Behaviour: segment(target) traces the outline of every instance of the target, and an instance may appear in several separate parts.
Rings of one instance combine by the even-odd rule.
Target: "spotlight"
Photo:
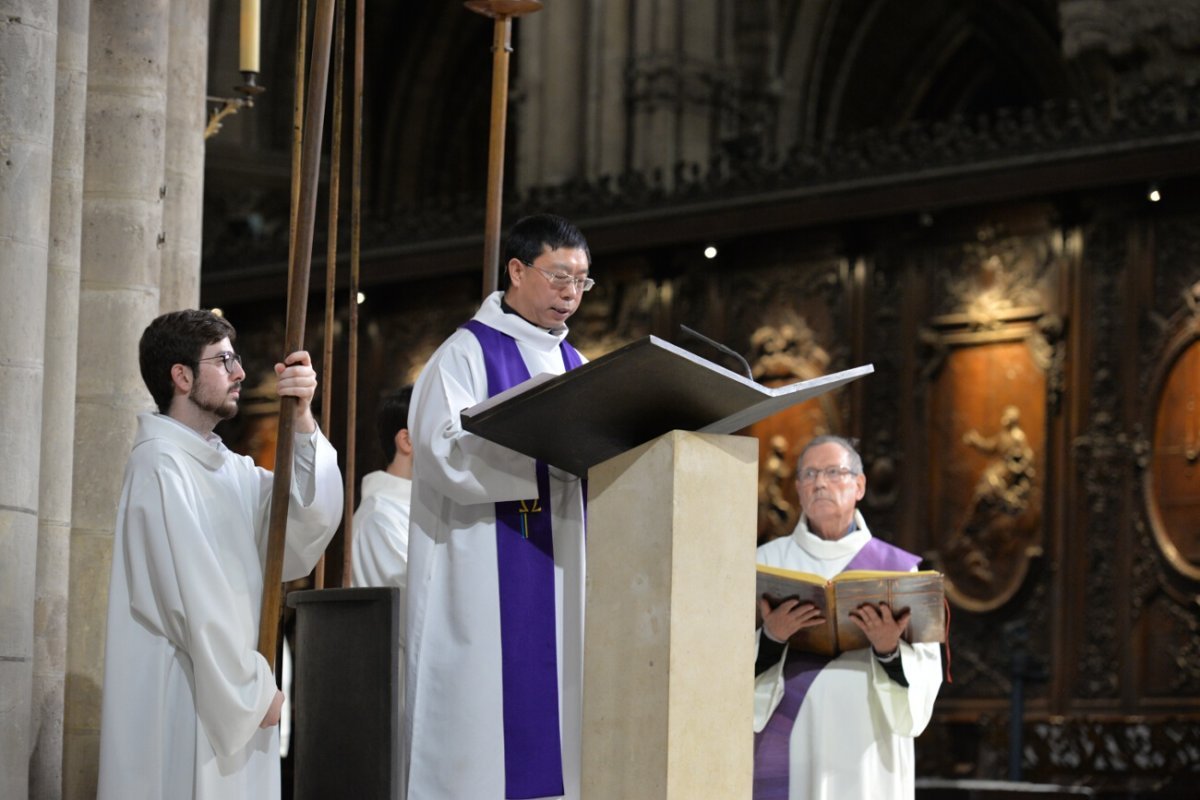
[[[703,249],[703,254],[706,259],[713,259],[717,256],[718,250],[714,245],[708,245]]]
[[[210,309],[210,313],[217,317],[223,317],[223,311],[221,308],[215,307]]]
[[[1156,183],[1152,183],[1149,188],[1147,194],[1147,199],[1151,202],[1158,203],[1162,198],[1162,196],[1158,186]]]
[[[357,293],[357,304],[362,305],[365,300],[365,294],[361,291]]]

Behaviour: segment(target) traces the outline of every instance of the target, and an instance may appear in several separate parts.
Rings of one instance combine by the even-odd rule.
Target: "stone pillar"
[[[38,545],[35,603],[32,742],[29,781],[29,800],[51,800],[62,797],[64,686],[66,663],[68,585],[80,253],[85,103],[86,99],[88,0],[59,0],[56,87],[52,173],[42,415]]]
[[[630,0],[583,0],[567,4],[552,4],[543,11],[518,19],[514,27],[515,55],[518,64],[510,95],[517,124],[515,181],[517,188],[558,183],[578,176],[593,179],[604,174],[619,174],[625,167],[626,117],[625,73],[629,58],[629,31]]]
[[[733,75],[727,44],[732,18],[729,5],[708,0],[659,0],[638,5],[633,13],[632,36],[626,86],[629,115],[629,168],[640,172],[660,169],[669,187],[673,181],[675,166],[681,162],[705,165],[717,149],[722,97]]]
[[[0,798],[18,800],[28,793],[34,649],[34,607],[38,520],[38,486],[51,182],[57,4],[43,0],[0,0],[0,301],[3,305],[0,321],[0,489]]]
[[[728,114],[737,84],[732,43],[734,6],[709,0],[584,0],[558,5],[519,20],[514,52],[519,65],[512,95],[518,122],[516,183],[518,188],[634,171],[648,174],[659,169],[669,187],[678,162],[706,165],[720,143],[723,116]]]
[[[165,179],[166,191],[163,210],[164,245],[159,307],[160,312],[196,307],[199,300],[205,143],[203,133],[206,121],[205,97],[206,93],[209,2],[205,0],[172,0],[170,10]]]
[[[138,370],[137,347],[142,330],[158,312],[167,86],[168,0],[111,0],[90,9],[85,154],[83,183],[82,250],[73,474],[70,584],[64,749],[64,795],[72,800],[93,797],[96,785],[107,594],[115,516],[125,464],[136,426],[135,414],[152,407]]]

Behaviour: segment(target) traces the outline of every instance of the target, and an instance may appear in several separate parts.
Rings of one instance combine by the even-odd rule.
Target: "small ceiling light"
[[[713,245],[709,245],[704,248],[703,255],[704,253],[705,258],[712,260],[716,257],[718,252],[717,248]]]
[[[224,314],[222,309],[218,307],[214,307],[210,311],[214,316],[223,318]]]
[[[365,294],[361,291],[357,293],[357,304],[362,305],[365,300]]]
[[[1147,199],[1151,202],[1157,203],[1163,198],[1157,184],[1151,184],[1147,194]]]

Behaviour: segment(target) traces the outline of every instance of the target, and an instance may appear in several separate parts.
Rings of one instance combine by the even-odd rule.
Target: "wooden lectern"
[[[588,479],[587,538],[588,571],[585,644],[582,779],[584,800],[691,800],[702,797],[736,800],[751,798],[752,768],[754,533],[756,529],[758,441],[729,434],[792,405],[830,391],[874,370],[870,365],[779,388],[767,388],[657,338],[649,336],[561,376],[539,375],[462,413],[464,429]],[[544,419],[568,408],[572,421],[568,436],[546,431]]]

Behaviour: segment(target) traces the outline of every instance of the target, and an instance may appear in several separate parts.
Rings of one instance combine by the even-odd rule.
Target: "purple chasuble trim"
[[[784,696],[763,730],[755,735],[753,800],[786,800],[789,796],[790,768],[790,743],[795,721],[806,696],[818,674],[833,659],[823,656],[800,652],[789,649],[784,667]],[[843,571],[857,569],[909,571],[920,563],[919,557],[876,538],[871,538],[854,556]]]
[[[538,498],[495,503],[501,634],[506,797],[515,800],[563,795],[564,791],[559,714],[555,585],[548,466],[539,460],[536,465]],[[482,350],[487,376],[489,397],[531,378],[514,338],[473,319],[463,326],[477,338]],[[560,346],[566,370],[581,365],[579,354],[564,340]]]

